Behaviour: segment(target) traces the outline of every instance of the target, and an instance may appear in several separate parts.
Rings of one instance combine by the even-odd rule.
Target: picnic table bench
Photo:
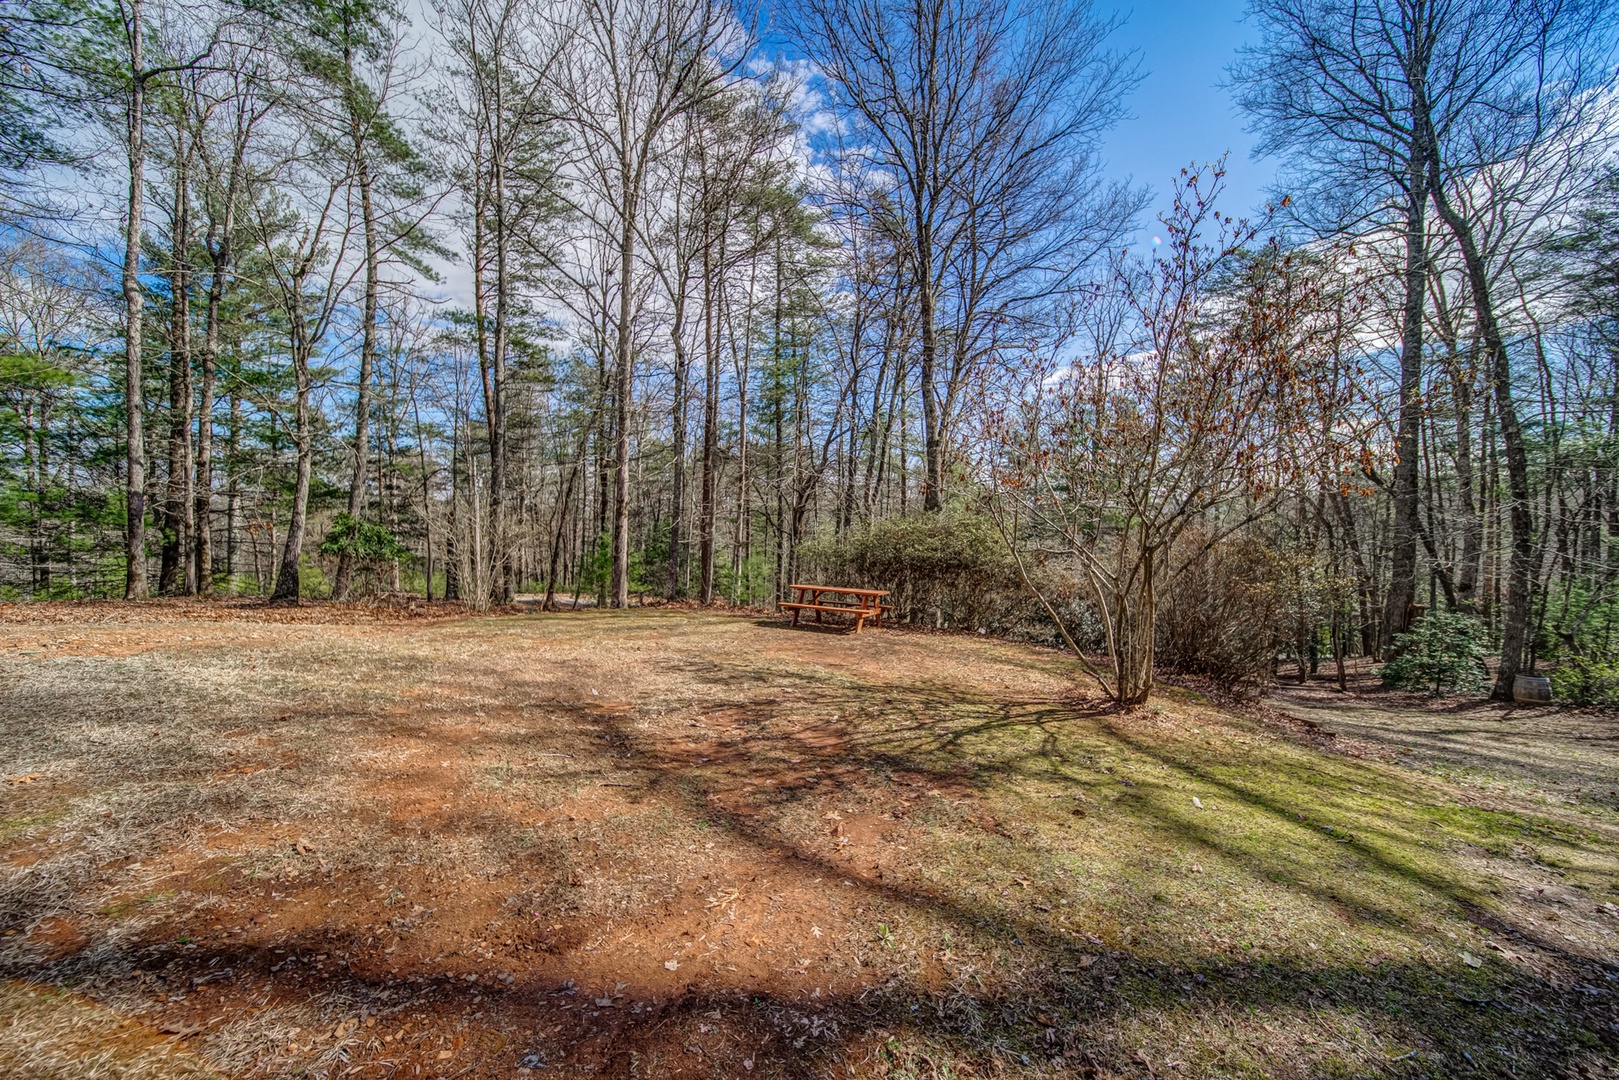
[[[880,627],[883,614],[892,610],[892,605],[881,603],[882,599],[890,595],[888,590],[868,589],[810,584],[790,584],[795,596],[792,601],[780,601],[779,608],[792,611],[792,625],[797,627],[802,611],[814,611],[817,623],[821,623],[825,612],[843,613],[854,616],[853,632],[858,634],[867,618],[873,619],[876,626]]]

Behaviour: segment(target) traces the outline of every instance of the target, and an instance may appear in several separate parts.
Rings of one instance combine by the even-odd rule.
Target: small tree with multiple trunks
[[[1325,418],[1340,415],[1347,384],[1339,357],[1345,299],[1324,287],[1319,261],[1258,240],[1256,229],[1214,210],[1223,172],[1218,166],[1182,173],[1165,226],[1163,251],[1147,261],[1121,262],[1078,320],[1086,338],[1027,371],[990,412],[987,452],[991,511],[1028,587],[1045,607],[1064,640],[1111,699],[1126,707],[1145,703],[1153,686],[1154,634],[1159,597],[1186,563],[1264,512],[1301,479],[1314,476],[1338,442]],[[1096,617],[1107,658],[1105,669],[1086,659],[1060,606],[1033,583],[1036,561],[1072,567]],[[1194,528],[1206,541],[1191,552],[1175,542]]]

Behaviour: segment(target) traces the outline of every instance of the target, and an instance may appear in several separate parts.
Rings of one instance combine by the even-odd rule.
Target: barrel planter
[[[1514,680],[1513,697],[1516,702],[1528,704],[1550,704],[1553,700],[1550,680],[1543,677],[1517,675]]]

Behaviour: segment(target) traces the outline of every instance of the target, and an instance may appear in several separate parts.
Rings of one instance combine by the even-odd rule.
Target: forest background
[[[1079,3],[788,0],[758,8],[717,0],[443,0],[410,13],[386,0],[3,0],[0,40],[0,595],[17,599],[223,595],[344,599],[410,592],[487,609],[529,594],[541,605],[770,604],[805,577],[890,588],[903,620],[1064,644],[1116,701],[1146,701],[1157,671],[1187,672],[1248,693],[1272,678],[1280,651],[1306,669],[1403,653],[1442,661],[1411,676],[1437,690],[1485,680],[1507,697],[1518,674],[1548,669],[1566,700],[1619,705],[1619,200],[1612,5],[1558,0],[1255,0],[1254,43],[1230,59],[1228,84],[1263,152],[1283,165],[1272,199],[1251,211],[1223,203],[1224,162],[1193,163],[1172,179],[1152,247],[1131,244],[1150,194],[1111,172],[1100,151],[1141,75],[1112,15]],[[465,307],[445,301],[444,274],[468,283]]]

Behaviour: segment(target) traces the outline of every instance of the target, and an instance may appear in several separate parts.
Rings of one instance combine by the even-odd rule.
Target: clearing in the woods
[[[965,636],[789,630],[782,619],[663,610],[474,618],[155,603],[0,608],[0,1075],[68,1078],[231,1076],[381,1077],[1586,1076],[1615,1074],[1619,847],[1619,761],[1611,718],[1422,702],[1368,690],[1340,696],[1319,683],[1282,690],[1266,709],[1231,710],[1180,689],[1125,715],[1084,699],[1060,653]]]

